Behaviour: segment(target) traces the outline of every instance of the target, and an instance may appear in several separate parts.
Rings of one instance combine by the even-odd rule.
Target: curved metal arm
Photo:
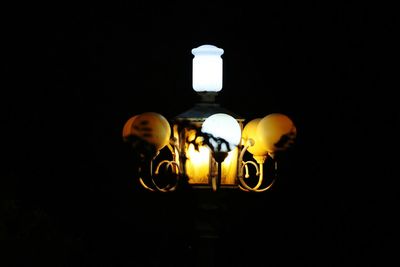
[[[139,181],[144,188],[152,192],[158,191],[157,190],[157,186],[155,189],[154,186],[154,182],[152,178],[152,166],[153,160],[151,160],[150,165],[150,171],[149,169],[151,179],[153,184],[153,186],[150,186],[145,183],[142,177],[139,177]]]
[[[243,177],[248,178],[250,177],[249,173],[249,169],[247,165],[249,164],[253,164],[251,165],[255,166],[256,171],[256,175],[257,177],[260,173],[258,166],[255,162],[251,161],[246,161],[248,162],[243,162],[243,164],[241,168],[241,169],[245,168],[246,172],[245,176]]]
[[[238,177],[239,179],[243,177],[243,167],[242,169],[241,165],[243,161],[243,158],[248,148],[249,147],[253,145],[255,143],[253,142],[247,142],[247,143],[243,148],[239,156],[238,160],[239,164],[238,173]]]
[[[263,162],[258,162],[258,167],[255,162],[251,161],[241,161],[241,163],[239,179],[240,184],[238,185],[241,190],[248,192],[263,192],[271,188],[275,182],[277,177],[277,163],[275,160],[274,165],[274,176],[271,182],[267,185],[261,188],[260,188],[263,182],[264,178],[264,173]],[[249,164],[255,166],[256,172],[256,176],[258,176],[258,180],[257,184],[253,187],[249,186],[245,181],[243,178],[243,168],[247,169],[246,170],[246,173],[245,178],[249,178],[248,169],[247,165]]]
[[[151,178],[154,186],[160,191],[163,192],[167,192],[174,191],[177,187],[179,180],[180,169],[178,163],[174,161],[172,161],[164,160],[160,162],[157,167],[154,174],[157,175],[158,175],[160,167],[164,164],[166,165],[165,168],[167,170],[171,168],[171,170],[175,170],[175,172],[177,175],[176,181],[173,185],[169,184],[161,189],[156,183],[153,177]]]
[[[158,163],[153,176],[153,163],[158,154],[150,161],[149,174],[149,175],[152,185],[148,185],[141,176],[139,179],[139,181],[142,186],[146,189],[152,192],[157,192],[155,191],[164,192],[169,192],[174,191],[177,187],[179,180],[181,172],[180,166],[179,165],[176,161],[176,154],[173,147],[169,144],[167,145],[173,157],[173,160],[164,160]],[[161,165],[165,165],[165,170],[168,171],[169,169],[176,174],[177,174],[175,183],[170,184],[165,185],[167,186],[161,187],[159,186],[156,181],[154,175],[158,175],[160,171]]]
[[[250,177],[248,168],[248,164],[250,164],[254,166],[256,170],[256,176],[260,177],[259,178],[257,185],[255,187],[251,187],[247,185],[243,178],[243,175],[238,177],[240,183],[238,188],[245,189],[244,191],[252,191],[257,190],[260,186],[262,182],[263,178],[263,173],[262,164],[260,164],[260,170],[256,163],[252,161],[245,161],[247,162],[242,162],[241,171],[242,173],[244,168],[245,170],[246,168],[246,173],[245,177],[246,179]]]
[[[150,191],[154,192],[157,190],[155,190],[149,186],[147,185],[146,184],[140,176],[139,180],[140,184],[146,189]]]

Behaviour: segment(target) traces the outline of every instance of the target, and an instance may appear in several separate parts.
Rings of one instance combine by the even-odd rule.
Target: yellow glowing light
[[[286,149],[293,143],[297,133],[295,125],[289,117],[283,114],[278,113],[274,113],[266,116],[259,121],[257,128],[257,135],[262,145],[266,149],[270,152],[282,151]]]
[[[223,185],[234,185],[236,181],[237,169],[238,168],[237,164],[238,152],[238,148],[234,149],[228,153],[228,155],[225,159],[222,164],[222,168],[221,183]]]
[[[140,115],[135,115],[128,119],[124,125],[122,133],[123,139],[124,141],[128,141],[129,136],[133,134],[132,131],[132,127],[134,120]]]
[[[171,130],[170,125],[168,121],[165,117],[158,113],[152,112],[146,112],[135,116],[131,118],[127,121],[123,130],[123,135],[127,136],[131,135],[139,137],[145,140],[156,147],[157,151],[161,149],[168,144],[171,134]]]
[[[250,139],[253,141],[253,145],[249,147],[248,147],[247,151],[248,151],[255,156],[264,156],[268,154],[268,150],[264,147],[259,139],[259,137],[257,134],[257,127],[261,119],[262,118],[258,118],[252,120],[246,124],[243,130],[242,137],[244,146]]]
[[[202,183],[206,184],[208,183],[210,166],[210,153],[211,153],[209,148],[205,146],[200,146],[198,151],[196,150],[193,144],[190,144],[187,151],[186,171],[189,178],[189,183],[202,184]]]

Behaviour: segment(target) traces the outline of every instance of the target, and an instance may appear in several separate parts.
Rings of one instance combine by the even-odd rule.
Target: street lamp
[[[183,184],[187,184],[195,188],[210,188],[215,191],[222,187],[227,188],[237,188],[249,192],[263,192],[269,189],[275,182],[276,178],[278,161],[276,155],[287,149],[293,144],[297,134],[295,125],[289,117],[280,113],[273,113],[261,118],[256,118],[249,121],[220,106],[215,100],[218,93],[222,88],[222,55],[224,50],[212,45],[203,45],[192,49],[193,59],[192,87],[200,95],[200,102],[190,109],[169,120],[159,113],[149,112],[134,115],[126,121],[122,133],[124,141],[132,145],[139,161],[139,182],[145,188],[151,191],[171,192],[177,189]],[[265,171],[267,166],[273,166],[268,169],[268,179]]]

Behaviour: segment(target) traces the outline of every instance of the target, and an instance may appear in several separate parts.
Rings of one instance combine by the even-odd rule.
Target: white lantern
[[[228,146],[225,145],[221,146],[221,152],[228,152],[234,149],[240,143],[241,139],[241,128],[239,124],[236,119],[231,116],[227,114],[221,113],[216,114],[212,115],[205,120],[202,126],[202,131],[211,135],[216,138],[222,138],[230,145]],[[214,148],[218,145],[215,140],[211,139],[211,144]]]
[[[196,48],[192,49],[192,54],[194,55],[192,67],[192,79],[192,83],[193,89],[197,92],[219,92],[222,88],[222,80],[223,68],[222,64],[223,62],[221,56],[224,52],[224,50],[215,46],[211,45],[203,45]]]

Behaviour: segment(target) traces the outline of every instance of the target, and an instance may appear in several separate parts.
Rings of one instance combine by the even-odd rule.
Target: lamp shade
[[[125,122],[122,133],[123,139],[125,142],[128,141],[129,136],[133,135],[132,131],[132,127],[134,120],[140,115],[134,115]]]
[[[257,134],[257,127],[259,123],[261,120],[261,118],[256,118],[247,123],[243,129],[242,138],[244,142],[245,143],[251,140],[253,141],[253,145],[249,146],[247,150],[253,155],[256,156],[264,156],[268,154],[268,150],[264,147],[260,139]]]
[[[221,147],[219,148],[218,141],[213,138],[210,138],[210,143],[213,147],[212,149],[215,151],[228,152],[232,150],[240,143],[241,139],[241,128],[239,124],[236,119],[229,115],[224,113],[217,113],[208,117],[203,123],[201,130],[204,133],[210,134],[213,137],[217,138],[221,138],[227,142],[228,144],[221,143]]]
[[[151,112],[146,112],[132,117],[125,123],[123,130],[123,136],[125,140],[130,135],[138,137],[144,140],[154,146],[158,151],[168,144],[171,134],[171,130],[170,125],[166,118],[159,113]]]
[[[283,114],[277,113],[273,113],[266,116],[259,121],[257,128],[257,135],[262,146],[267,150],[272,153],[278,151],[286,150],[293,143],[297,133],[296,128],[292,120],[287,116]]]
[[[221,56],[225,50],[212,45],[203,45],[196,48],[192,49],[192,53],[194,57],[192,61],[192,85],[194,90],[198,92],[216,92],[221,91],[222,87],[223,61]]]

